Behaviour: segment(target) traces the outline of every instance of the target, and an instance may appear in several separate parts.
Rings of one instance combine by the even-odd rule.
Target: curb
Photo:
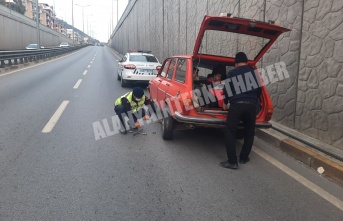
[[[274,146],[291,156],[300,161],[311,168],[317,171],[321,167],[325,170],[322,174],[338,183],[343,186],[343,163],[337,160],[306,145],[282,134],[272,129],[256,129],[256,135],[257,137]]]
[[[108,47],[108,48],[113,55],[114,55],[119,59],[123,57],[123,55],[122,55],[111,47]]]

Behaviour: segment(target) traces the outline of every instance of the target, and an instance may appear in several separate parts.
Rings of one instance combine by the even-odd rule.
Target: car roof
[[[152,54],[146,53],[134,52],[128,52],[128,54],[133,55],[146,55],[153,56],[156,57]]]

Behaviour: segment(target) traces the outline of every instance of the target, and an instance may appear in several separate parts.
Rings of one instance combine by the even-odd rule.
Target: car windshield
[[[264,38],[255,36],[236,33],[223,31],[211,30],[206,30],[204,36],[202,40],[202,47],[199,48],[199,54],[204,54],[220,56],[225,57],[235,57],[236,52],[245,52],[249,60],[254,60],[255,58],[269,41],[269,39]]]
[[[37,44],[31,44],[27,46],[29,47],[27,48],[37,48]]]
[[[153,62],[157,63],[158,62],[156,58],[154,56],[146,55],[131,55],[129,60],[131,61],[140,62]]]

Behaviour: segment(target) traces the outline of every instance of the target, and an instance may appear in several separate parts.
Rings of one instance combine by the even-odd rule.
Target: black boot
[[[120,133],[124,135],[128,133],[127,132],[126,127],[121,124],[121,126],[119,130]]]
[[[232,164],[227,161],[223,162],[219,162],[221,163],[219,165],[224,168],[231,169],[238,169],[238,164],[236,163]]]

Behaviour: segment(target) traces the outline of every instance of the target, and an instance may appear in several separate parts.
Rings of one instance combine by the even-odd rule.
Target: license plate
[[[153,70],[149,69],[139,69],[137,70],[136,70],[135,74],[142,75],[153,75]]]

